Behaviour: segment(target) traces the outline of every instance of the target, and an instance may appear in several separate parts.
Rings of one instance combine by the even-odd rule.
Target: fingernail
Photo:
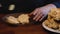
[[[35,20],[35,18],[32,19]]]
[[[36,21],[38,21],[37,19]]]

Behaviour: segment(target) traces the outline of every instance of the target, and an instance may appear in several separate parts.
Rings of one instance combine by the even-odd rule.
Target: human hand
[[[36,8],[32,13],[31,11],[30,15],[34,15],[34,16],[33,20],[38,21],[40,21],[47,15],[51,8],[56,8],[56,6],[52,4],[51,4],[38,8]]]

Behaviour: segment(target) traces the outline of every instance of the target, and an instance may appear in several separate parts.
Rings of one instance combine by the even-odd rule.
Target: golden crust
[[[51,10],[48,14],[48,18],[52,18],[56,20],[60,20],[60,9],[55,8],[51,9]]]
[[[29,23],[29,18],[28,14],[23,14],[19,15],[17,19],[18,19],[19,22],[23,24],[28,23]]]
[[[44,24],[50,28],[51,28],[55,29],[60,30],[60,24],[59,26],[60,23],[59,23],[54,20],[60,20],[60,9],[56,8],[52,8],[50,12],[49,11],[47,20],[44,21]]]
[[[6,21],[10,23],[11,24],[19,24],[19,21],[17,20],[18,19],[12,16],[8,16],[10,17],[7,17]]]

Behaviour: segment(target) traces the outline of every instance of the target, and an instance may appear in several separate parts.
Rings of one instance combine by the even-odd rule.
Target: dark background
[[[30,12],[34,10],[35,8],[43,6],[56,0],[49,0],[51,1],[47,0],[42,0],[44,1],[40,0],[0,0],[0,4],[2,4],[2,7],[0,7],[0,13],[10,13],[23,12]],[[8,10],[9,5],[12,5],[10,4],[15,4],[16,8],[15,6],[15,10],[11,11]]]

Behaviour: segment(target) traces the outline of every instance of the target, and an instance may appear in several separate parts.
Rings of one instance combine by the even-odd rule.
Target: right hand
[[[53,8],[57,8],[52,4],[47,5],[42,7],[36,8],[32,13],[31,11],[30,15],[34,15],[34,16],[33,20],[37,21],[41,21],[45,16],[46,18],[46,16],[52,7]]]

